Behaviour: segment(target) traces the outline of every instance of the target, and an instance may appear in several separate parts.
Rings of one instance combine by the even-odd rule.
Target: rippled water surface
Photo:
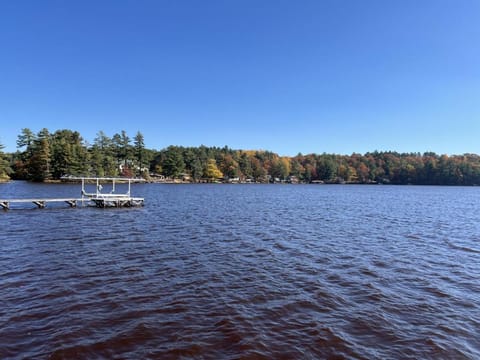
[[[133,193],[146,199],[144,208],[124,209],[68,208],[61,203],[42,210],[30,205],[0,213],[0,358],[77,359],[115,358],[120,359],[421,359],[480,359],[480,188],[433,187],[275,185],[170,185],[146,184],[134,186]],[[0,197],[58,197],[78,195],[79,185],[39,185],[14,182],[0,185]]]

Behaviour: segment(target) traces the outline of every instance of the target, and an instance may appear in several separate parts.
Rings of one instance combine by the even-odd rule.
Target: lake
[[[68,208],[67,204],[56,204],[39,210],[32,204],[8,211],[0,211],[0,359],[73,359],[322,359],[480,359],[480,187],[432,187],[365,185],[188,185],[138,184],[132,186],[132,195],[145,197],[145,207],[124,209]],[[79,197],[80,185],[12,183],[0,184],[0,198],[35,197]]]

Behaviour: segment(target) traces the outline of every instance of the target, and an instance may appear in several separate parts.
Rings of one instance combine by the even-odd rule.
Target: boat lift
[[[127,178],[117,178],[113,177],[109,178],[105,177],[104,178],[92,177],[82,177],[76,178],[68,177],[69,180],[82,180],[82,186],[81,192],[82,196],[82,202],[86,199],[94,202],[97,207],[105,208],[106,207],[122,207],[143,206],[144,202],[144,198],[134,197],[131,196],[131,184],[134,182],[145,182],[145,179]],[[116,184],[126,182],[128,185],[128,189],[126,193],[115,193],[116,189]],[[108,193],[102,193],[103,187],[101,183],[106,181],[112,183],[112,190]],[[86,191],[86,184],[93,181],[96,183],[96,193]]]

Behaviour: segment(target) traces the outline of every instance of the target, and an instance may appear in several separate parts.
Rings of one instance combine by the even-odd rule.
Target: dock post
[[[38,208],[41,208],[42,209],[46,207],[46,201],[40,200],[38,201],[33,201],[34,204],[38,206]]]
[[[65,202],[71,206],[69,207],[76,207],[77,205],[77,201],[75,200],[66,200]]]

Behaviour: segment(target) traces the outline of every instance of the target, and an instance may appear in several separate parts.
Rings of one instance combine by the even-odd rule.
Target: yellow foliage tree
[[[287,177],[291,172],[291,159],[287,157],[282,157],[280,160],[280,161],[282,165],[285,177]]]
[[[223,174],[218,168],[215,159],[209,159],[207,165],[206,169],[204,174],[207,179],[213,180],[221,178],[223,178]]]

